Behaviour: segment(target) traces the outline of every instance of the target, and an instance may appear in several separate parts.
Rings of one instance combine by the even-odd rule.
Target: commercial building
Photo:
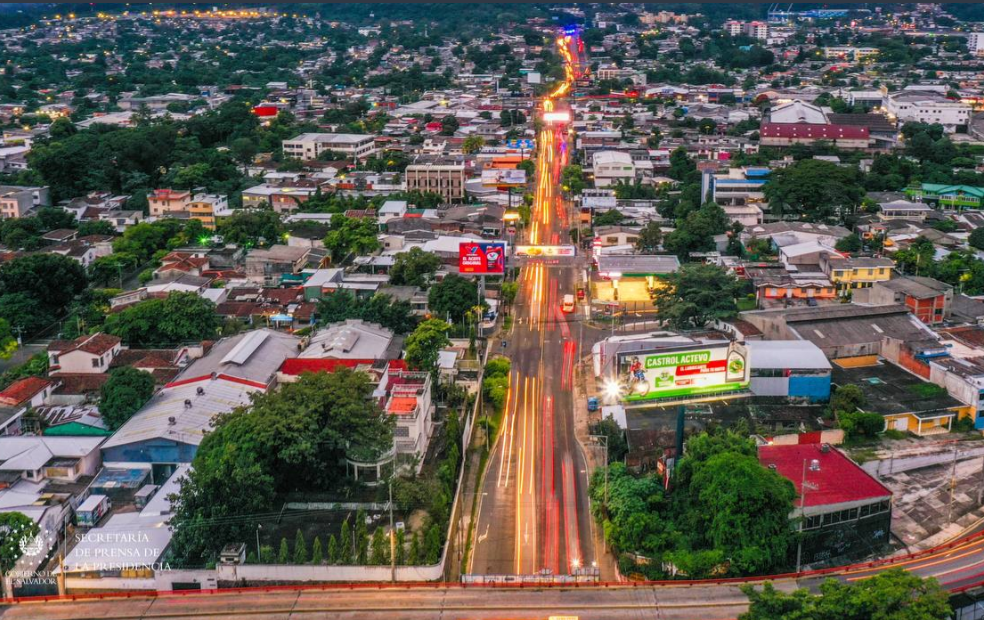
[[[285,156],[303,160],[316,160],[321,153],[328,151],[355,159],[364,159],[376,153],[375,136],[369,134],[304,133],[292,139],[283,141],[282,146]]]
[[[603,188],[618,184],[619,182],[632,183],[636,177],[636,166],[629,153],[622,151],[601,151],[594,154],[592,161],[592,166],[596,187]]]
[[[790,519],[802,520],[803,539],[801,559],[804,566],[824,562],[848,561],[869,555],[889,542],[892,506],[892,492],[844,454],[827,444],[812,443],[795,445],[767,445],[759,447],[758,456],[761,464],[772,469],[792,482],[798,494]]]
[[[846,125],[798,123],[770,123],[762,123],[760,131],[760,145],[765,146],[787,147],[796,144],[813,144],[819,141],[830,142],[839,148],[850,149],[868,149],[871,143],[869,129],[865,127]]]
[[[429,163],[425,164],[414,164],[407,167],[405,173],[406,191],[430,192],[440,194],[447,202],[459,202],[464,199],[465,183],[465,163],[442,164],[438,163]]]
[[[886,98],[885,109],[889,116],[903,122],[917,122],[942,125],[945,131],[952,133],[956,131],[957,127],[968,125],[972,111],[971,105],[947,99],[943,94],[931,91],[913,90],[904,90],[900,92],[889,94]]]
[[[831,376],[832,366],[823,353],[815,344],[801,341],[750,340],[745,343],[749,350],[750,378],[750,390],[755,396],[778,397],[814,403],[829,401],[831,386]]]
[[[934,207],[951,210],[980,209],[984,200],[984,188],[973,186],[923,183],[917,187],[910,187],[905,190],[907,197],[927,204]]]
[[[968,48],[971,54],[978,55],[984,55],[984,32],[973,32],[968,34]]]

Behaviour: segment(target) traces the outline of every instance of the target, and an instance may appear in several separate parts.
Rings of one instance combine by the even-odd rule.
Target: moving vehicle
[[[562,308],[562,312],[566,313],[570,313],[574,312],[575,306],[575,299],[573,294],[567,294],[563,297]]]

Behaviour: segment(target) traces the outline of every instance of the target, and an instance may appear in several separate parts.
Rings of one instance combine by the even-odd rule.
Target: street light
[[[261,552],[259,534],[260,529],[262,529],[262,524],[258,523],[256,530],[256,541],[257,559],[257,563],[262,563],[261,556]]]
[[[621,385],[616,379],[608,379],[605,384],[603,390],[606,397],[613,402],[617,400],[621,393]]]

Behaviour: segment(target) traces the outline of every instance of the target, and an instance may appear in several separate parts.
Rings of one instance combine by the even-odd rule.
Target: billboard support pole
[[[675,461],[677,464],[683,455],[684,439],[684,432],[686,408],[686,405],[679,405],[677,413],[676,438],[676,450]]]

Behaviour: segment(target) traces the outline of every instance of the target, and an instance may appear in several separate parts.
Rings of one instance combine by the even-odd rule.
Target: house
[[[0,185],[0,219],[21,218],[34,209],[41,206],[46,206],[50,204],[48,187],[37,187]]]
[[[7,407],[37,407],[42,405],[51,395],[57,385],[57,381],[40,377],[27,377],[17,380],[0,392],[0,405]]]
[[[210,262],[206,252],[202,251],[189,252],[185,251],[173,251],[161,258],[161,266],[154,270],[154,279],[169,280],[184,274],[199,276],[210,269]]]
[[[201,221],[204,227],[209,230],[215,230],[219,218],[229,216],[233,213],[228,204],[228,199],[226,195],[200,193],[193,196],[187,207],[191,218]]]
[[[432,381],[430,372],[416,372],[408,371],[404,368],[393,368],[398,364],[391,364],[379,389],[387,394],[384,409],[387,413],[395,418],[396,424],[394,431],[396,455],[410,457],[415,464],[418,474],[422,466],[434,428],[434,415],[435,407],[432,401]]]
[[[909,187],[904,191],[907,197],[927,204],[937,208],[952,210],[981,209],[984,196],[984,187],[980,187],[964,185],[954,185],[923,183],[917,187]]]
[[[147,198],[149,206],[149,212],[151,216],[160,218],[188,212],[192,196],[190,191],[166,189],[156,189],[148,194]]]
[[[810,271],[802,272],[795,269],[791,270],[780,263],[750,263],[743,266],[745,277],[751,281],[756,291],[756,297],[760,308],[773,307],[777,305],[789,306],[799,300],[803,303],[813,303],[833,300],[838,297],[836,288],[824,274]]]
[[[279,285],[282,276],[299,274],[307,265],[308,258],[312,250],[304,247],[293,247],[278,244],[266,249],[257,248],[250,251],[245,260],[245,269],[247,277],[250,281],[262,284]]]
[[[84,335],[72,341],[53,341],[47,348],[50,375],[57,375],[61,373],[99,374],[107,372],[113,360],[120,352],[122,348],[121,341],[119,337],[101,333],[90,335]]]
[[[636,166],[629,153],[622,151],[601,151],[594,154],[592,161],[592,166],[596,188],[603,188],[616,185],[620,182],[631,183],[636,179]]]
[[[949,395],[946,389],[923,380],[919,377],[891,363],[872,356],[864,360],[856,360],[844,365],[835,360],[832,376],[833,383],[838,386],[855,385],[861,389],[866,403],[862,410],[884,416],[885,428],[924,436],[948,433],[953,421],[959,417],[974,417],[974,408]]]
[[[168,384],[118,430],[102,447],[104,461],[111,462],[153,463],[174,467],[181,463],[190,463],[214,417],[248,403],[252,394],[269,390],[276,385],[277,370],[285,359],[297,356],[299,338],[269,329],[259,329],[221,340],[214,345],[208,354],[188,366],[175,380]]]
[[[794,445],[763,445],[758,448],[759,462],[792,482],[798,495],[789,519],[802,523],[803,534],[802,559],[804,564],[832,561],[846,561],[870,555],[874,549],[888,544],[891,530],[892,492],[843,453],[827,444],[807,443]]]
[[[0,478],[9,486],[16,478],[36,483],[46,480],[73,482],[84,476],[92,476],[96,474],[101,464],[99,448],[105,438],[100,436],[90,437],[59,437],[27,436],[13,437],[5,436],[0,438]]]
[[[844,295],[854,290],[871,287],[877,282],[886,282],[892,278],[894,262],[891,258],[863,257],[850,257],[835,253],[829,253],[820,257],[820,266],[823,271]]]
[[[912,202],[905,200],[896,200],[879,204],[878,218],[883,221],[902,220],[916,222],[924,222],[928,213],[934,212],[932,208],[926,204],[919,202]]]
[[[377,324],[367,323],[358,319],[349,319],[343,322],[328,325],[312,336],[308,345],[297,357],[301,359],[356,359],[379,360],[400,358],[403,338],[395,336],[393,332]]]
[[[917,276],[903,276],[886,281],[874,283],[871,288],[863,290],[856,300],[859,303],[886,304],[904,304],[916,318],[927,324],[938,324],[949,318],[953,299],[953,287],[932,278]]]

